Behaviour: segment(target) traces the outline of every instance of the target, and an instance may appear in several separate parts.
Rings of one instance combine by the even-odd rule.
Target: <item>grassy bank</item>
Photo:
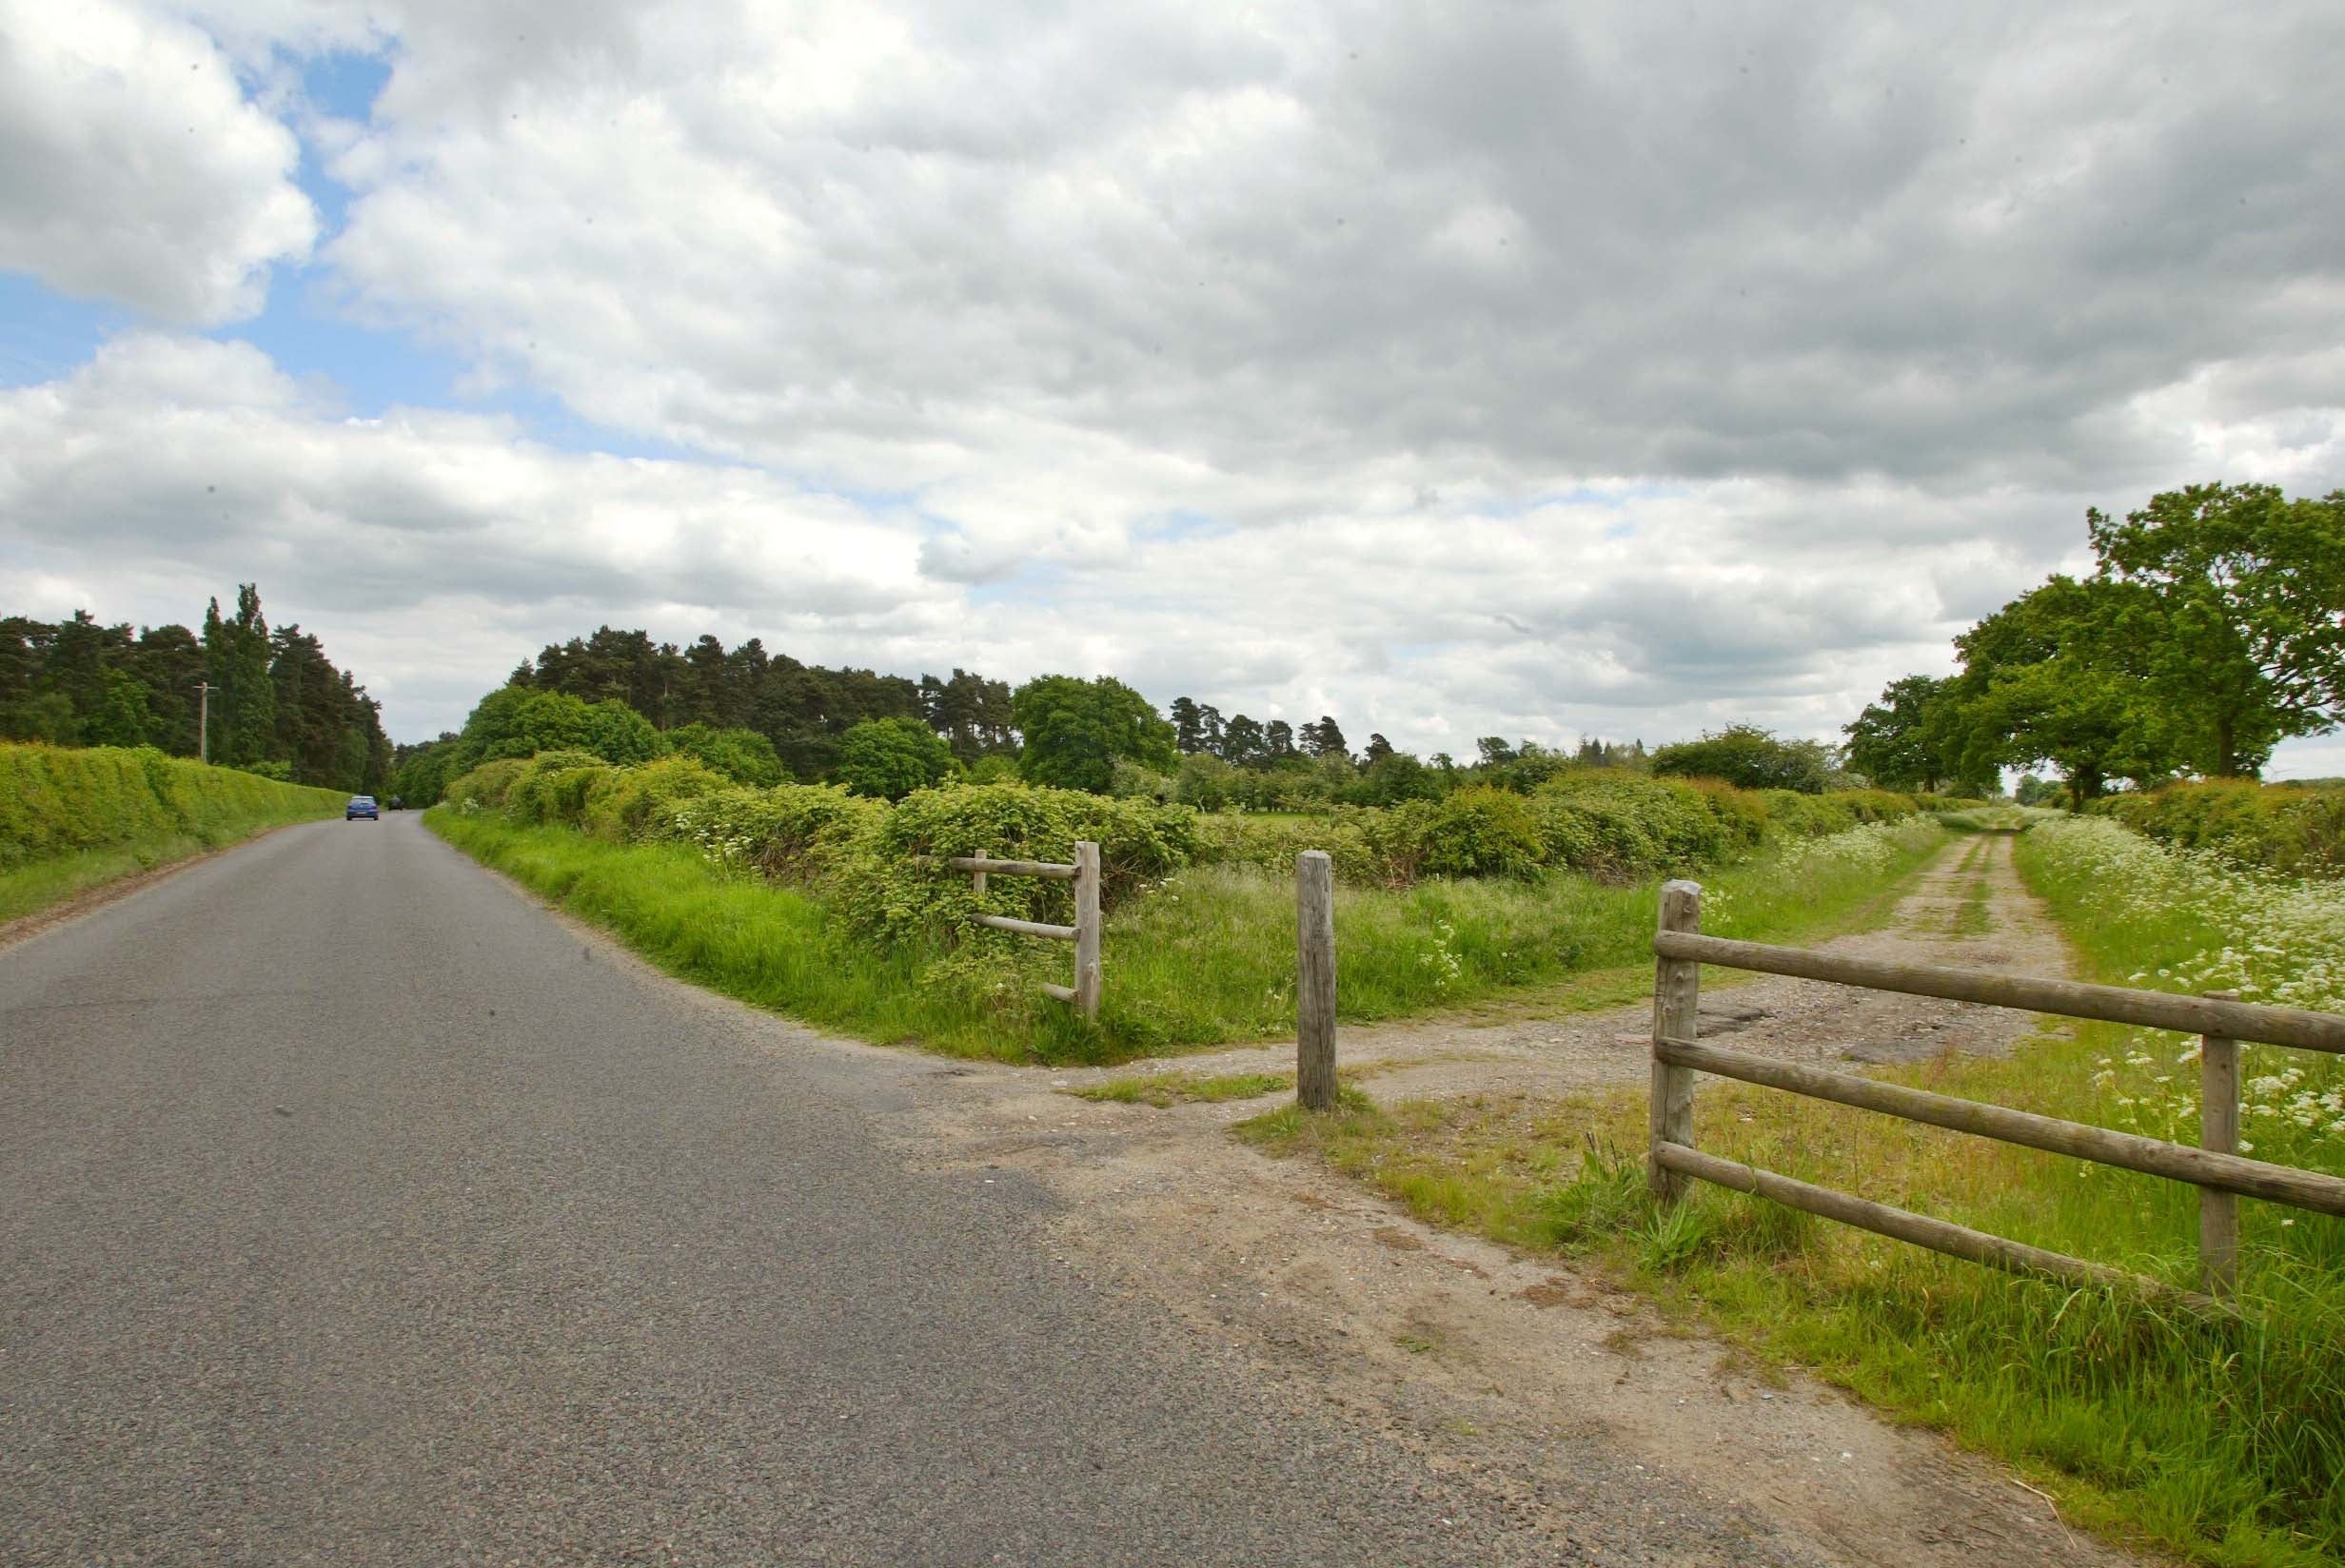
[[[521,826],[496,813],[439,807],[425,820],[450,842],[557,904],[611,931],[670,972],[753,1004],[868,1039],[1012,1060],[1103,1062],[1274,1036],[1294,1027],[1292,882],[1243,867],[1201,866],[1172,872],[1112,909],[1103,936],[1104,1002],[1097,1025],[1085,1025],[1036,989],[1068,965],[1063,946],[1026,943],[1022,969],[1005,974],[994,959],[961,970],[957,952],[915,934],[894,943],[874,942],[819,896],[743,871],[731,872],[696,846],[658,842],[612,843],[564,827]],[[1342,1017],[1356,1022],[1454,1007],[1598,977],[1586,994],[1599,1001],[1634,993],[1654,918],[1655,886],[1611,886],[1555,872],[1534,880],[1429,879],[1407,889],[1342,887],[1336,903]],[[1737,935],[1794,935],[1854,922],[1943,842],[1942,831],[1923,819],[1786,845],[1712,878],[1713,928]]]
[[[271,827],[332,816],[347,798],[338,792],[294,786],[232,770],[214,768],[146,749],[75,748],[0,744],[0,923],[29,915],[107,883],[235,843]]]
[[[1705,1186],[1683,1209],[1657,1212],[1643,1190],[1644,1095],[1627,1091],[1563,1103],[1510,1100],[1357,1108],[1333,1119],[1278,1113],[1249,1124],[1245,1134],[1276,1150],[1312,1152],[1439,1223],[1469,1227],[1524,1248],[1575,1253],[1766,1354],[1807,1365],[1877,1403],[2010,1460],[2059,1499],[2068,1519],[2217,1564],[2335,1563],[2345,1541],[2345,1223],[2256,1203],[2244,1204],[2244,1316],[2212,1323],[2120,1296],[2028,1284]],[[1998,1233],[2186,1284],[2195,1280],[2196,1191],[2177,1185],[1708,1079],[1699,1095],[1696,1142],[1713,1151]],[[2186,990],[2236,983],[2299,1006],[2338,1007],[2335,955],[2345,950],[2345,903],[2310,885],[2265,882],[2164,852],[2110,823],[2092,821],[2040,826],[2024,842],[2021,869],[2067,925],[2094,978]],[[2195,1141],[2190,1048],[2171,1035],[2060,1023],[2009,1060],[1949,1059],[1882,1074],[1946,1093]],[[2258,1156],[2328,1170],[2345,1168],[2345,1116],[2327,1063],[2258,1050],[2249,1072],[2249,1135]]]

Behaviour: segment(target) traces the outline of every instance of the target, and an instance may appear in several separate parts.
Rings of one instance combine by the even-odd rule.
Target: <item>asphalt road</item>
[[[913,1170],[835,1068],[752,1042],[724,1014],[621,964],[404,818],[288,829],[0,953],[0,1560],[8,1564],[854,1563],[1423,1563],[1551,1560],[1556,1536],[1498,1501],[1182,1343],[1137,1303],[1074,1284],[1040,1237],[1050,1199],[1008,1173]],[[1643,1544],[1597,1530],[1570,1560],[1650,1560]]]

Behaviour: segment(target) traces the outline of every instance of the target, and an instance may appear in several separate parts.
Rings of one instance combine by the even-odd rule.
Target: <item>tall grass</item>
[[[2216,1564],[2309,1564],[2345,1558],[2345,1221],[2244,1202],[2241,1315],[2207,1321],[2117,1290],[2075,1290],[2018,1280],[1705,1186],[1681,1211],[1658,1212],[1641,1195],[1642,1095],[1623,1093],[1558,1106],[1412,1106],[1323,1122],[1289,1114],[1260,1119],[1251,1134],[1276,1147],[1310,1147],[1436,1220],[1470,1225],[1517,1245],[1587,1251],[1626,1279],[1782,1357],[1810,1365],[1872,1401],[2015,1460],[2060,1498],[2069,1518]],[[1695,1142],[1715,1152],[2030,1243],[2184,1284],[2195,1284],[2197,1197],[2190,1186],[1738,1085],[1702,1081]],[[2178,989],[2248,984],[2298,1005],[2335,1006],[2331,887],[2240,877],[2206,858],[2177,857],[2105,821],[2039,826],[2022,842],[2020,867],[2072,933],[2094,978]],[[2008,1059],[1950,1057],[1882,1075],[1946,1093],[2196,1142],[2192,1046],[2173,1035],[2059,1022]],[[2249,1133],[2257,1156],[2333,1171],[2345,1167],[2345,1117],[2323,1100],[2326,1064],[2273,1061],[2251,1070]]]
[[[851,931],[841,913],[807,892],[745,874],[728,877],[693,845],[596,841],[568,828],[519,826],[495,814],[436,808],[425,820],[454,844],[560,905],[601,924],[673,972],[746,1001],[867,1038],[1011,1060],[1107,1062],[1276,1036],[1294,1028],[1293,883],[1238,866],[1193,867],[1165,877],[1113,911],[1103,932],[1104,998],[1098,1023],[1088,1026],[1038,990],[1070,964],[1063,945],[1032,942],[1022,970],[955,969],[953,952],[916,940],[881,944]],[[1615,887],[1560,872],[1534,881],[1429,880],[1405,890],[1340,888],[1337,905],[1339,1016],[1357,1023],[1454,1007],[1617,966],[1647,967],[1656,887]],[[1854,919],[1944,841],[1935,825],[1914,819],[1796,844],[1719,874],[1711,885],[1716,928],[1733,934],[1791,934]]]

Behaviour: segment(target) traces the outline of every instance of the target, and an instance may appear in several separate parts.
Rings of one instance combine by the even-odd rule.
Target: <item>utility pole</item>
[[[208,764],[207,728],[208,694],[212,688],[207,679],[199,682],[199,761]]]

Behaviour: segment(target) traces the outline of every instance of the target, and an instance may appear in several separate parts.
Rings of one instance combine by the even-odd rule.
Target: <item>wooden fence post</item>
[[[971,873],[973,894],[981,900],[988,892],[989,883],[988,873],[980,869]],[[975,859],[991,859],[990,849],[982,846],[975,851]]]
[[[1649,1139],[1654,1152],[1665,1143],[1692,1147],[1695,1071],[1665,1062],[1656,1049],[1650,1067]],[[1654,1038],[1697,1039],[1700,964],[1696,961],[1657,957],[1653,1017]],[[1673,879],[1661,890],[1657,930],[1664,931],[1699,932],[1701,887],[1699,883]],[[1657,1157],[1648,1159],[1648,1189],[1665,1203],[1684,1199],[1691,1181],[1685,1174],[1664,1167]]]
[[[1327,852],[1308,851],[1298,853],[1296,867],[1298,956],[1297,978],[1298,1041],[1297,1065],[1298,1101],[1309,1110],[1332,1110],[1336,1105],[1336,988],[1331,861]]]
[[[2240,1127],[2239,1046],[2237,1040],[2209,1035],[2201,1037],[2201,1148],[2228,1155],[2237,1155]],[[2227,1299],[2236,1295],[2238,1237],[2237,1195],[2205,1186],[2199,1188],[2201,1277],[2204,1289],[2211,1295]],[[2228,1001],[2240,999],[2235,990],[2206,992],[2211,999]]]
[[[1099,1006],[1102,983],[1101,968],[1100,851],[1096,841],[1079,841],[1074,845],[1075,959],[1074,1005],[1082,1017],[1095,1020]]]

